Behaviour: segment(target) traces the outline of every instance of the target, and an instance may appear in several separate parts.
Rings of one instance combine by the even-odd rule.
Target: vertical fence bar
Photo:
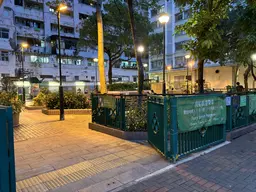
[[[10,107],[8,107],[6,111],[8,124],[8,132],[9,140],[8,144],[9,144],[8,148],[9,160],[9,172],[10,188],[10,192],[16,192],[16,186],[15,169],[15,162],[14,147],[14,143],[13,126],[13,121],[12,108]]]
[[[167,113],[167,100],[166,96],[164,96],[163,111],[163,125],[164,131],[163,129],[164,133],[164,154],[167,159],[168,157],[167,155],[168,151],[168,146],[167,142],[168,140],[167,136],[168,138],[167,129],[168,120]]]
[[[1,192],[5,192],[10,191],[10,185],[9,168],[8,149],[8,145],[7,147],[8,142],[7,133],[9,134],[7,130],[7,123],[6,108],[0,108],[0,155],[1,153],[0,162],[0,190]]]
[[[125,130],[126,129],[125,116],[125,97],[124,99],[123,95],[121,95],[120,102],[119,101],[120,109],[120,115],[119,113],[121,122],[121,128],[120,126],[121,130]]]
[[[246,126],[250,125],[249,124],[249,97],[250,96],[246,95],[246,112],[245,110],[246,115],[245,113],[246,119]]]
[[[171,121],[172,127],[171,131],[172,130],[171,134],[172,138],[172,153],[173,161],[176,162],[176,158],[178,153],[178,145],[177,147],[178,138],[177,121],[177,99],[176,97],[172,97],[171,100]]]

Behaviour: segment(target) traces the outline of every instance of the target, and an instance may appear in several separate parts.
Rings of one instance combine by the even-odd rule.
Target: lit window
[[[45,42],[43,41],[41,41],[41,47],[45,47]]]
[[[55,12],[53,8],[49,8],[49,11],[54,13]]]
[[[47,57],[39,56],[31,55],[30,60],[33,64],[35,62],[38,63],[49,63],[49,58]]]

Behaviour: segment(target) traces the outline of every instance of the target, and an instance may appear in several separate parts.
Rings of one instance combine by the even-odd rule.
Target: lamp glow
[[[254,61],[256,61],[256,53],[251,55],[251,59]]]
[[[168,14],[166,13],[162,13],[158,19],[161,24],[165,24],[168,23],[168,22],[170,18]]]
[[[94,62],[98,62],[98,58],[94,58],[93,60]]]
[[[60,4],[58,7],[58,11],[62,11],[67,9],[68,8],[67,5],[63,4]]]
[[[137,49],[138,51],[139,52],[141,53],[144,52],[144,46],[140,45],[140,47],[139,45]]]
[[[188,59],[191,57],[188,53],[186,56],[185,54],[185,58]]]
[[[23,48],[27,48],[28,46],[28,44],[26,43],[21,43],[21,47]]]

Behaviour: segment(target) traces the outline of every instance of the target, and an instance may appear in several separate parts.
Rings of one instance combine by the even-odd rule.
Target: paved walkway
[[[91,118],[89,115],[67,115],[65,121],[58,121],[58,116],[48,116],[43,114],[39,111],[26,111],[21,114],[21,124],[19,128],[15,128],[15,147],[16,169],[17,192],[25,192],[29,191],[40,192],[52,191],[67,192],[74,192],[82,189],[85,191],[102,192],[114,189],[143,176],[169,165],[160,155],[145,142],[139,143],[131,142],[120,139],[88,129],[88,124]]]
[[[148,192],[195,192],[212,191],[223,192],[227,191],[242,192],[256,192],[256,131],[246,135],[235,140],[230,144],[211,153],[207,154],[188,162],[160,175],[156,176],[120,191],[125,192],[132,192],[134,191],[139,192],[143,191]]]

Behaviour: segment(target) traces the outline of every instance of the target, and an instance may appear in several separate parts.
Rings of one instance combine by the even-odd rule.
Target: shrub
[[[47,88],[42,88],[39,93],[33,100],[33,105],[36,106],[44,106],[46,101],[46,96],[51,93],[50,92]]]
[[[111,91],[133,91],[137,89],[137,84],[135,83],[117,83],[109,85],[108,86],[108,90]]]
[[[2,91],[4,92],[0,92],[0,105],[7,106],[11,106],[14,114],[17,114],[21,112],[22,111],[22,107],[23,105],[21,101],[19,99],[18,101],[17,93],[15,92],[8,92]]]
[[[80,93],[66,92],[64,92],[64,109],[82,109],[89,108],[89,101],[85,95]],[[50,93],[49,95],[48,93],[45,100],[46,106],[49,109],[58,109],[60,108],[59,97],[59,93]]]

